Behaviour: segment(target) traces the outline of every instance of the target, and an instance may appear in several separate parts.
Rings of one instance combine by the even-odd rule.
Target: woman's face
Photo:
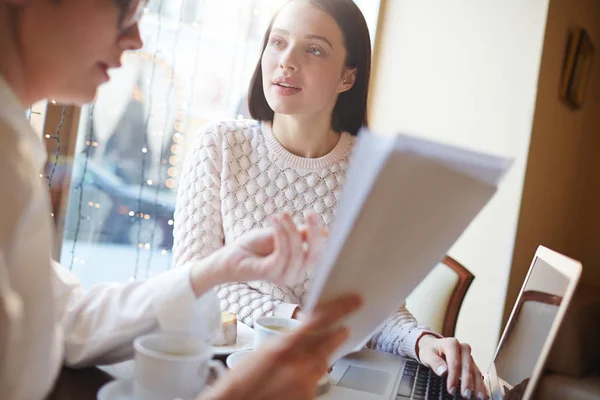
[[[34,87],[38,97],[51,98],[67,103],[85,103],[94,99],[98,86],[109,80],[108,69],[119,67],[123,52],[140,48],[142,44],[139,34],[138,26],[139,12],[146,5],[146,0],[133,0],[127,10],[119,10],[119,4],[127,5],[126,0],[119,3],[112,0],[62,0],[58,2],[51,0],[36,0],[23,8],[19,15],[17,38],[21,48],[22,63],[27,83]],[[125,19],[120,23],[121,11],[125,13]]]
[[[339,94],[352,88],[355,80],[355,70],[348,69],[345,65],[346,53],[343,34],[337,23],[330,15],[306,1],[301,0],[292,2],[283,8],[275,20],[265,49],[261,61],[264,94],[269,105],[276,114],[308,116],[322,114],[331,115]]]

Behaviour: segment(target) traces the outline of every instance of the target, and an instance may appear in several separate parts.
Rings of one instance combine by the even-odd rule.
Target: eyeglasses
[[[119,2],[122,8],[121,15],[121,30],[125,32],[137,24],[140,20],[148,3],[148,0],[130,0],[132,1]]]

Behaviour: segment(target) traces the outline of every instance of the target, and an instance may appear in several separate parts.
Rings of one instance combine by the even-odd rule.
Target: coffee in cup
[[[299,326],[301,322],[290,318],[274,317],[261,317],[254,320],[254,349],[258,348],[264,341],[278,334],[284,334],[291,331]]]

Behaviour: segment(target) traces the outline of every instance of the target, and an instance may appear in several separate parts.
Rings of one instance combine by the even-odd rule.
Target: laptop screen
[[[493,366],[497,375],[501,380],[506,389],[517,386],[519,392],[523,393],[535,368],[558,312],[562,300],[566,293],[570,282],[569,278],[537,256],[533,264],[528,278],[518,298],[499,345],[493,361]]]

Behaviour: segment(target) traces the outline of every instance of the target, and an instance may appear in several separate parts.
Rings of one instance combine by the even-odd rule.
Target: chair
[[[462,265],[447,255],[426,277],[413,291],[406,300],[406,306],[419,322],[446,337],[454,337],[458,316],[465,296],[475,276]]]

